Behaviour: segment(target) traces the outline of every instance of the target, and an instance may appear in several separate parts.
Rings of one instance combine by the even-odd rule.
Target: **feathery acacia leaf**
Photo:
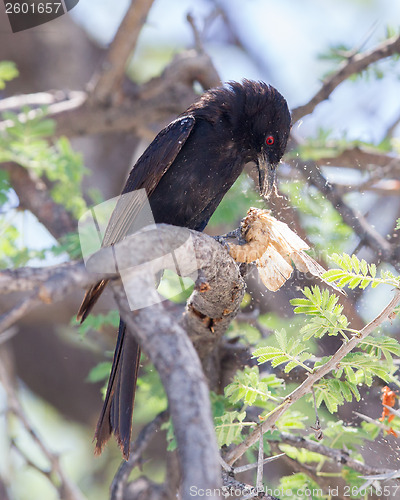
[[[272,374],[265,377],[260,377],[258,366],[250,367],[252,368],[247,367],[242,371],[237,372],[233,381],[233,382],[226,386],[225,391],[225,395],[230,403],[235,404],[242,400],[245,405],[250,406],[256,404],[259,406],[262,405],[264,401],[269,400],[277,401],[277,398],[273,395],[273,391],[282,387],[283,381]]]
[[[320,338],[327,333],[330,335],[336,335],[340,332],[344,335],[344,331],[348,325],[348,321],[345,315],[342,314],[343,308],[338,302],[338,297],[334,294],[329,294],[328,290],[321,291],[317,285],[310,288],[307,287],[302,291],[306,298],[292,299],[291,304],[295,307],[294,312],[297,314],[302,313],[312,316],[308,323],[300,330],[303,335],[303,340],[308,340],[312,337]]]
[[[257,358],[258,363],[261,364],[270,361],[272,366],[275,367],[284,363],[288,363],[285,368],[285,373],[288,373],[297,366],[301,366],[309,372],[313,371],[303,363],[312,356],[310,352],[306,352],[299,339],[287,339],[286,332],[283,328],[280,332],[276,332],[275,334],[279,347],[267,346],[256,349],[253,353],[253,358]]]
[[[214,419],[217,439],[219,446],[221,447],[224,445],[228,446],[233,443],[240,441],[242,428],[246,425],[256,425],[252,422],[243,422],[246,415],[246,412],[231,411],[226,413],[223,415]]]
[[[359,260],[356,255],[350,256],[344,253],[342,255],[334,254],[330,257],[341,269],[330,269],[323,274],[323,279],[330,283],[335,283],[340,289],[346,285],[351,289],[358,287],[364,290],[370,283],[373,288],[381,284],[385,284],[397,287],[400,287],[400,277],[387,270],[382,270],[380,279],[376,277],[377,270],[375,264],[369,264],[363,259]]]

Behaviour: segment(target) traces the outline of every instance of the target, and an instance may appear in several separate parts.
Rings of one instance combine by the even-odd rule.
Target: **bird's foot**
[[[233,231],[227,233],[223,235],[216,236],[212,237],[223,246],[229,252],[230,248],[229,244],[226,239],[235,239],[239,240],[239,244],[241,244],[245,243],[241,235],[241,231],[239,227]]]
[[[226,239],[226,236],[228,235],[222,235],[218,236],[213,236],[213,239],[222,245],[228,252],[230,251],[230,247]]]

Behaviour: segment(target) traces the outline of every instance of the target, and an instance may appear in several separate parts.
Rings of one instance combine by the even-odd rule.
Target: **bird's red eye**
[[[274,144],[275,140],[273,136],[271,135],[267,137],[265,141],[268,146],[269,144],[269,146]]]

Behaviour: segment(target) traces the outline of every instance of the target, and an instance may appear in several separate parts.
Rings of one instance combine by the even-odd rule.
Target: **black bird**
[[[149,199],[155,222],[185,227],[199,231],[203,231],[213,213],[226,193],[241,173],[246,163],[252,161],[258,165],[260,195],[267,197],[272,192],[277,167],[285,150],[290,130],[290,115],[286,101],[276,89],[262,82],[245,80],[241,83],[231,82],[227,86],[206,91],[197,102],[159,133],[131,170],[122,195],[144,187]],[[100,453],[106,441],[114,433],[126,460],[129,455],[133,406],[140,355],[140,348],[131,335],[126,334],[125,325],[121,320],[113,362],[104,404],[95,432],[96,453]],[[111,245],[125,237],[137,210],[134,202],[116,206],[108,225],[102,246]],[[84,321],[106,285],[108,281],[102,280],[87,291],[77,315],[78,320]]]

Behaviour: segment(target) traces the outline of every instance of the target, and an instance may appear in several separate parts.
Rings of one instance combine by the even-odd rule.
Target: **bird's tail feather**
[[[125,323],[121,319],[120,323],[116,348],[104,403],[98,422],[95,434],[96,445],[95,450],[95,454],[100,454],[104,445],[113,433],[115,435],[124,457],[127,460],[129,456],[132,424],[132,416],[138,371],[140,358],[140,348],[132,335],[127,332]]]
[[[96,284],[90,287],[86,292],[83,300],[77,314],[77,319],[81,324],[89,314],[95,304],[106,286],[108,284],[108,280],[101,280]]]

